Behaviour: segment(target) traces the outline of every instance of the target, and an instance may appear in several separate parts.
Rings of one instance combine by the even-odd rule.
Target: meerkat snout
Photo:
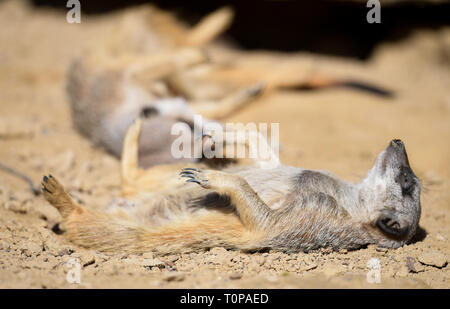
[[[384,215],[380,216],[376,222],[376,225],[382,232],[395,239],[401,240],[407,236],[409,231],[409,227],[408,225],[404,225],[399,222],[396,214],[391,213],[390,215]]]
[[[398,146],[400,147],[404,146],[402,140],[398,139],[395,139],[391,141],[391,143],[394,147]]]

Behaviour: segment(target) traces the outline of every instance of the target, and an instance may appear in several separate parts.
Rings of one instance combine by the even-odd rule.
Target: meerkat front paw
[[[208,171],[204,171],[196,168],[185,168],[180,172],[180,176],[184,178],[187,178],[186,182],[189,182],[196,183],[202,187],[206,189],[212,188],[210,182],[208,178]]]
[[[187,178],[186,182],[196,183],[202,187],[206,189],[211,189],[216,191],[220,193],[227,193],[234,190],[238,189],[244,184],[245,180],[238,176],[224,172],[213,170],[202,170],[195,168],[185,168],[180,172],[181,177]]]

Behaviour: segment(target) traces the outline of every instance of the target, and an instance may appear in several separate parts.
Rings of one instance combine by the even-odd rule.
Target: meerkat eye
[[[402,168],[400,173],[398,177],[397,176],[397,181],[401,187],[403,196],[411,193],[414,186],[414,178],[412,172],[410,168]]]
[[[141,117],[148,118],[154,115],[156,115],[158,114],[158,110],[154,107],[149,106],[151,107],[146,107],[141,110]]]

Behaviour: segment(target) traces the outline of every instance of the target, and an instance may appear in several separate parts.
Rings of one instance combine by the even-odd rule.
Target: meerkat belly
[[[277,209],[283,206],[290,192],[292,192],[293,188],[292,180],[295,175],[302,171],[302,169],[284,166],[278,168],[269,170],[263,169],[242,168],[236,169],[233,172],[243,177],[263,201],[272,209]]]

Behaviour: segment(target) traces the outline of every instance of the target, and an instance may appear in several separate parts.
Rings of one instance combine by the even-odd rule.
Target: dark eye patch
[[[402,191],[402,195],[410,195],[414,188],[415,182],[414,177],[415,179],[415,175],[409,167],[402,167],[399,174],[396,179],[396,181],[401,187]]]
[[[157,114],[159,113],[157,109],[153,107],[146,107],[141,110],[141,116],[145,118],[148,118],[155,115],[159,115]]]

